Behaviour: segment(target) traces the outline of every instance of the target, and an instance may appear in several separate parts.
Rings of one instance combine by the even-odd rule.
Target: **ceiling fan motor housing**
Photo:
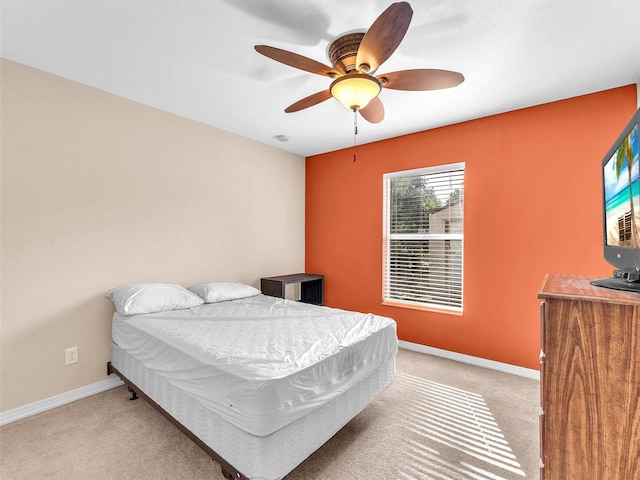
[[[328,57],[332,65],[336,70],[345,74],[358,70],[356,63],[357,52],[361,42],[366,32],[354,32],[343,35],[335,40],[329,47],[328,52]],[[361,73],[369,73],[367,70]]]

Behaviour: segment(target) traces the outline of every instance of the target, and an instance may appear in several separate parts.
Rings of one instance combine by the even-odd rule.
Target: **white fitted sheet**
[[[239,428],[253,435],[266,436],[326,404],[348,390],[396,355],[398,346],[395,321],[385,317],[305,304],[262,295],[249,298],[200,306],[185,310],[131,316],[113,315],[113,340],[118,347],[208,409]]]

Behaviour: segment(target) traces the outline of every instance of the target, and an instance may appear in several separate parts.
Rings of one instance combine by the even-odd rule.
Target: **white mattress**
[[[204,305],[186,310],[131,316],[113,315],[113,341],[120,349],[207,409],[244,431],[257,436],[269,435],[335,399],[395,357],[398,347],[395,322],[389,318],[305,304],[262,295],[239,300]]]

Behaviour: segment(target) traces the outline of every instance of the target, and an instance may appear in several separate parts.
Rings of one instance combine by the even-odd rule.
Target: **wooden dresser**
[[[640,480],[640,294],[613,290],[592,286],[588,277],[550,274],[546,276],[538,297],[541,301],[541,403],[540,430],[541,452],[541,480]]]

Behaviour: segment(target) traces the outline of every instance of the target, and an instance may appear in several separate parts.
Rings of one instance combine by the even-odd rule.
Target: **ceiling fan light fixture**
[[[356,73],[351,73],[334,80],[330,87],[331,95],[335,98],[346,108],[350,110],[355,110],[364,108],[368,105],[370,101],[377,97],[381,90],[381,84],[376,78],[369,75]]]

